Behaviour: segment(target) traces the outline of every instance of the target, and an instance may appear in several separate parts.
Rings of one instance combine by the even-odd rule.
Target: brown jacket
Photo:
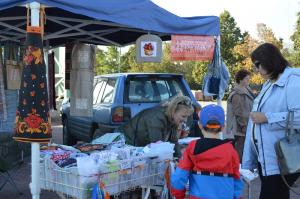
[[[241,136],[245,136],[245,134],[249,117],[250,113],[251,112],[254,98],[254,94],[251,92],[250,88],[246,90],[237,85],[236,84],[229,96],[227,102],[227,111],[226,128],[226,132],[229,134],[237,135]]]
[[[119,131],[125,135],[125,139],[127,144],[137,146],[145,146],[150,143],[160,141],[158,140],[164,141],[168,141],[175,144],[175,156],[179,157],[181,156],[180,147],[178,143],[177,127],[170,121],[165,113],[165,107],[158,106],[148,109],[142,111],[136,115],[127,123],[119,127]]]

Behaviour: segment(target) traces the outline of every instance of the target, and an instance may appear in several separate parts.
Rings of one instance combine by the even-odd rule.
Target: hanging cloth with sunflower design
[[[49,142],[52,136],[51,129],[51,119],[49,111],[49,103],[47,89],[46,69],[44,60],[43,59],[43,50],[42,33],[43,27],[29,26],[28,24],[26,33],[25,50],[23,58],[23,63],[24,65],[22,74],[21,85],[19,93],[19,102],[16,114],[16,124],[13,138],[17,141],[24,142],[32,142],[45,143]],[[42,26],[44,25],[41,16]]]

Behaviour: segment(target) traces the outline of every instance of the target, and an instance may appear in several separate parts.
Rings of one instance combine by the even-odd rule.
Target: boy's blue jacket
[[[238,156],[230,140],[224,140],[205,138],[193,141],[189,144],[180,160],[175,172],[171,176],[171,194],[177,198],[175,199],[183,199],[185,195],[187,182],[189,181],[189,199],[239,199],[242,195],[243,184],[240,178],[239,167],[240,162]],[[220,176],[220,174],[224,174],[229,176]],[[206,173],[204,175],[198,173],[200,172]]]

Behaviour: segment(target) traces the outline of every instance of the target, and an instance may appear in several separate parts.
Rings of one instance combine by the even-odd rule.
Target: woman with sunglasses
[[[178,139],[184,127],[187,122],[189,116],[191,116],[194,110],[192,103],[189,97],[185,96],[176,96],[171,100],[158,106],[144,110],[140,112],[136,115],[128,122],[120,127],[117,131],[124,133],[126,143],[130,145],[139,146],[145,146],[148,144],[159,141],[168,141],[175,144],[175,152],[174,157],[181,157],[180,147],[178,143]]]
[[[246,138],[243,155],[242,168],[252,170],[258,167],[259,174],[261,181],[261,186],[260,199],[289,199],[289,188],[284,182],[280,174],[276,155],[274,147],[274,143],[285,136],[285,128],[286,118],[289,111],[293,110],[295,115],[294,122],[296,128],[300,128],[300,70],[289,67],[289,63],[283,56],[278,48],[272,44],[268,43],[264,43],[255,49],[251,54],[251,59],[259,74],[266,80],[259,95],[255,98],[249,120],[246,133]],[[291,186],[297,179],[299,174],[293,174],[284,177]]]

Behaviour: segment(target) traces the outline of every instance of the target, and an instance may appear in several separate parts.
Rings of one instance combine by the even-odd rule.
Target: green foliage
[[[136,69],[138,66],[135,60],[136,54],[136,49],[135,45],[131,45],[133,46],[130,46],[128,51],[123,55],[121,61],[122,59],[122,64],[121,64],[123,69],[125,69],[121,71],[123,72],[127,72],[131,71],[133,72],[142,71],[139,69],[136,70]]]
[[[241,68],[248,70],[252,73],[252,77],[250,81],[250,83],[255,84],[261,84],[261,83],[263,80],[258,74],[257,75],[253,69],[253,65],[250,56],[251,52],[259,45],[259,42],[251,37],[250,35],[247,35],[245,38],[244,42],[240,44],[235,46],[234,49],[235,53],[240,55],[240,56],[245,58],[239,63],[238,63],[236,68],[235,68],[230,71],[231,77],[231,82],[234,82],[234,76],[238,70],[243,69]]]
[[[265,25],[267,24],[260,23],[258,24],[257,25],[257,30],[260,43],[267,43],[265,42],[271,43],[278,47],[280,49],[284,48],[283,47],[283,43],[282,39],[277,39],[274,34],[272,30]]]
[[[97,75],[104,74],[114,73],[118,72],[119,68],[119,54],[118,47],[113,46],[109,46],[106,51],[100,50],[102,49],[97,49],[96,53],[96,57],[95,70]]]
[[[226,10],[221,13],[220,18],[220,22],[221,42],[221,56],[223,57],[224,61],[229,68],[231,72],[235,66],[236,67],[239,62],[245,58],[234,52],[234,47],[239,44],[243,43],[244,39],[248,34],[247,32],[246,32],[242,34],[240,29],[237,25],[234,18],[233,18],[227,10]]]
[[[203,62],[195,62],[191,61],[183,62],[172,62],[170,55],[170,42],[163,42],[163,55],[161,63],[136,63],[135,54],[136,56],[136,47],[134,46],[130,47],[127,53],[124,54],[122,61],[125,61],[122,64],[129,66],[127,72],[151,72],[172,73],[183,74],[186,80],[189,84],[192,89],[199,89],[205,73],[207,69],[207,63]]]
[[[209,63],[210,62],[194,62],[194,64],[192,72],[193,84],[189,85],[195,89],[201,89],[203,80],[205,75],[207,71],[207,67]]]
[[[298,12],[297,15],[298,18],[297,19],[295,31],[291,37],[291,39],[294,43],[293,50],[290,50],[288,53],[288,61],[289,61],[291,65],[300,67],[300,12]]]
[[[227,10],[224,10],[220,15],[220,20],[221,42],[221,55],[225,63],[229,70],[229,72],[231,76],[231,83],[233,80],[234,74],[241,68],[242,68],[244,64],[243,61],[247,58],[244,54],[238,53],[235,49],[235,47],[244,43],[245,42],[245,38],[249,35],[247,32],[241,33],[240,29],[237,25],[234,18],[233,18]]]
[[[282,51],[285,58],[287,59],[291,66],[298,67],[300,67],[300,51],[291,49],[283,49],[283,51]]]
[[[291,39],[294,43],[294,50],[299,51],[300,51],[300,12],[297,13],[298,18],[297,20],[296,27],[295,31],[291,37]]]
[[[252,72],[252,77],[250,82],[253,84],[260,84],[264,81],[261,76],[254,71],[252,66],[252,62],[250,58],[251,52],[259,45],[266,42],[271,43],[278,47],[279,49],[283,49],[283,44],[281,39],[277,39],[274,34],[272,30],[262,23],[258,24],[257,25],[258,39],[253,39],[249,34],[245,37],[243,42],[239,44],[234,47],[234,52],[244,58],[238,64],[237,62],[237,67],[233,69],[229,68],[231,74],[234,75],[238,69],[244,68]]]
[[[234,75],[238,69],[245,68],[253,73],[251,81],[252,84],[259,84],[263,82],[263,80],[259,75],[254,73],[250,56],[251,52],[260,44],[266,42],[272,43],[282,50],[283,55],[288,59],[292,66],[300,66],[300,11],[298,14],[297,26],[295,31],[291,38],[294,43],[294,49],[283,49],[283,42],[281,38],[277,39],[274,34],[273,31],[264,24],[257,24],[258,39],[254,39],[246,32],[242,33],[235,20],[226,9],[220,16],[221,46],[221,55],[228,68],[233,82]],[[171,46],[171,42],[163,42],[163,55],[161,63],[136,63],[136,46],[134,45],[130,46],[128,51],[120,57],[120,65],[119,64],[119,54],[118,47],[109,46],[106,51],[98,49],[96,56],[96,73],[99,74],[113,73],[118,72],[120,66],[120,72],[151,72],[174,73],[183,74],[191,89],[201,89],[201,85],[204,77],[207,71],[207,66],[210,62],[196,62],[192,61],[176,62],[172,61],[170,56]]]

